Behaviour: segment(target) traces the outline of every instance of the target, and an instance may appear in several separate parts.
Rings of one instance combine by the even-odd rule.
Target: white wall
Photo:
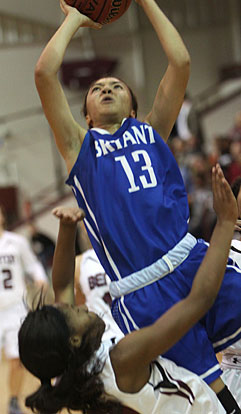
[[[222,106],[221,106],[214,111],[207,113],[203,118],[201,123],[203,132],[206,139],[206,150],[210,153],[213,149],[213,138],[214,138],[220,135],[221,136],[227,135],[234,124],[234,117],[237,112],[241,110],[241,95],[237,97],[231,102],[228,102]]]
[[[1,12],[5,13],[32,19],[45,23],[51,24],[58,24],[61,14],[59,6],[59,0],[40,0],[42,1],[34,0],[12,0],[8,1],[2,0],[0,2],[0,14]]]
[[[51,212],[53,208],[58,206],[60,204],[58,203],[54,206],[52,206],[50,210],[41,214],[37,216],[34,222],[37,228],[40,232],[42,232],[55,241],[57,240],[58,231],[59,227],[59,221]],[[61,206],[70,207],[77,207],[77,202],[71,192],[68,198],[67,198],[61,202]],[[29,233],[28,226],[26,225],[22,225],[17,228],[16,227],[16,232],[22,234],[27,237],[31,236],[30,235]]]

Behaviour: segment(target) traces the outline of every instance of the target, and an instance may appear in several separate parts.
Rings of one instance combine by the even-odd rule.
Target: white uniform
[[[195,374],[183,368],[179,367],[173,362],[164,358],[160,357],[151,364],[151,372],[149,380],[143,388],[138,393],[125,393],[119,390],[116,382],[109,355],[109,351],[113,344],[110,340],[103,342],[96,355],[106,363],[101,374],[101,378],[104,383],[105,391],[112,396],[116,397],[122,404],[131,408],[142,414],[158,414],[162,413],[169,414],[225,414],[226,412],[218,400],[215,393],[211,389],[202,379]]]
[[[107,393],[117,398],[123,405],[131,408],[141,414],[158,414],[162,413],[179,414],[225,414],[225,411],[219,402],[215,394],[211,389],[201,378],[185,369],[177,366],[174,362],[168,360],[161,357],[151,364],[151,373],[149,381],[138,393],[132,394],[121,392],[117,386],[109,355],[110,348],[124,336],[114,321],[111,314],[109,305],[106,302],[109,292],[109,280],[93,249],[90,249],[83,254],[80,266],[80,286],[86,297],[86,303],[89,309],[102,316],[107,326],[100,349],[97,351],[97,355],[105,364],[103,370],[100,375]]]
[[[25,280],[27,275],[36,281],[47,282],[47,277],[42,266],[33,253],[27,240],[22,236],[5,230],[0,238],[0,356],[3,346],[7,358],[18,358],[18,348],[17,335],[22,320],[26,314],[26,310],[23,302],[26,289]]]
[[[111,312],[111,298],[109,292],[109,287],[110,281],[98,259],[94,250],[93,249],[89,249],[82,254],[82,259],[80,265],[80,271],[79,282],[81,289],[85,296],[86,300],[86,304],[89,310],[94,312],[100,316],[104,321],[106,325],[106,329],[103,338],[104,340],[113,337],[123,335],[113,318]]]
[[[223,371],[222,378],[225,383],[231,391],[240,407],[241,407],[241,339],[235,343],[222,352],[222,360],[221,367]],[[232,240],[231,249],[229,255],[237,265],[241,268],[241,241],[237,240]],[[241,278],[241,272],[240,275]]]

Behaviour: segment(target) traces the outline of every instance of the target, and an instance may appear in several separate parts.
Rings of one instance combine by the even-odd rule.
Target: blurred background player
[[[34,255],[26,238],[21,235],[11,232],[5,230],[5,216],[3,207],[0,204],[0,357],[3,349],[6,358],[9,364],[9,393],[8,414],[23,414],[19,404],[19,398],[23,381],[24,371],[19,360],[17,336],[22,319],[26,316],[26,310],[24,304],[24,298],[26,295],[26,276],[34,284],[41,286],[45,286],[47,282],[47,276],[42,265]]]

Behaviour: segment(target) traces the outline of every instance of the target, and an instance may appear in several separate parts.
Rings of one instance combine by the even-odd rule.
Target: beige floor
[[[8,378],[8,366],[7,362],[4,358],[0,363],[0,414],[7,414],[7,404],[9,395],[8,392],[8,388],[7,384]],[[33,391],[38,387],[39,383],[32,375],[25,371],[23,379],[22,390],[20,401],[20,404],[23,410],[24,414],[29,414],[33,412],[24,406],[25,397]],[[67,414],[67,410],[63,410],[62,413]]]
[[[8,365],[3,355],[0,365],[0,414],[7,414],[7,406],[9,394],[8,393],[8,388],[7,384],[8,378]],[[35,390],[36,390],[39,385],[39,381],[36,378],[26,371],[24,371],[22,390],[21,396],[19,402],[24,414],[29,414],[33,412],[31,410],[26,408],[24,404],[25,397]],[[124,408],[117,412],[121,414],[139,414],[128,408]],[[69,414],[67,410],[63,410],[60,414]],[[79,411],[73,411],[73,413],[80,414],[82,413]]]

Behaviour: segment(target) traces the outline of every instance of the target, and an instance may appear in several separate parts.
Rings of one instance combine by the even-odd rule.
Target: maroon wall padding
[[[104,58],[96,58],[96,59],[80,61],[73,61],[63,62],[61,69],[61,79],[64,85],[72,89],[87,89],[91,82],[103,76],[109,75],[113,75],[113,72],[117,64],[117,60]]]
[[[7,224],[10,225],[12,224],[19,219],[18,202],[18,188],[14,186],[9,186],[5,187],[0,187],[0,204],[4,207],[7,218]]]

